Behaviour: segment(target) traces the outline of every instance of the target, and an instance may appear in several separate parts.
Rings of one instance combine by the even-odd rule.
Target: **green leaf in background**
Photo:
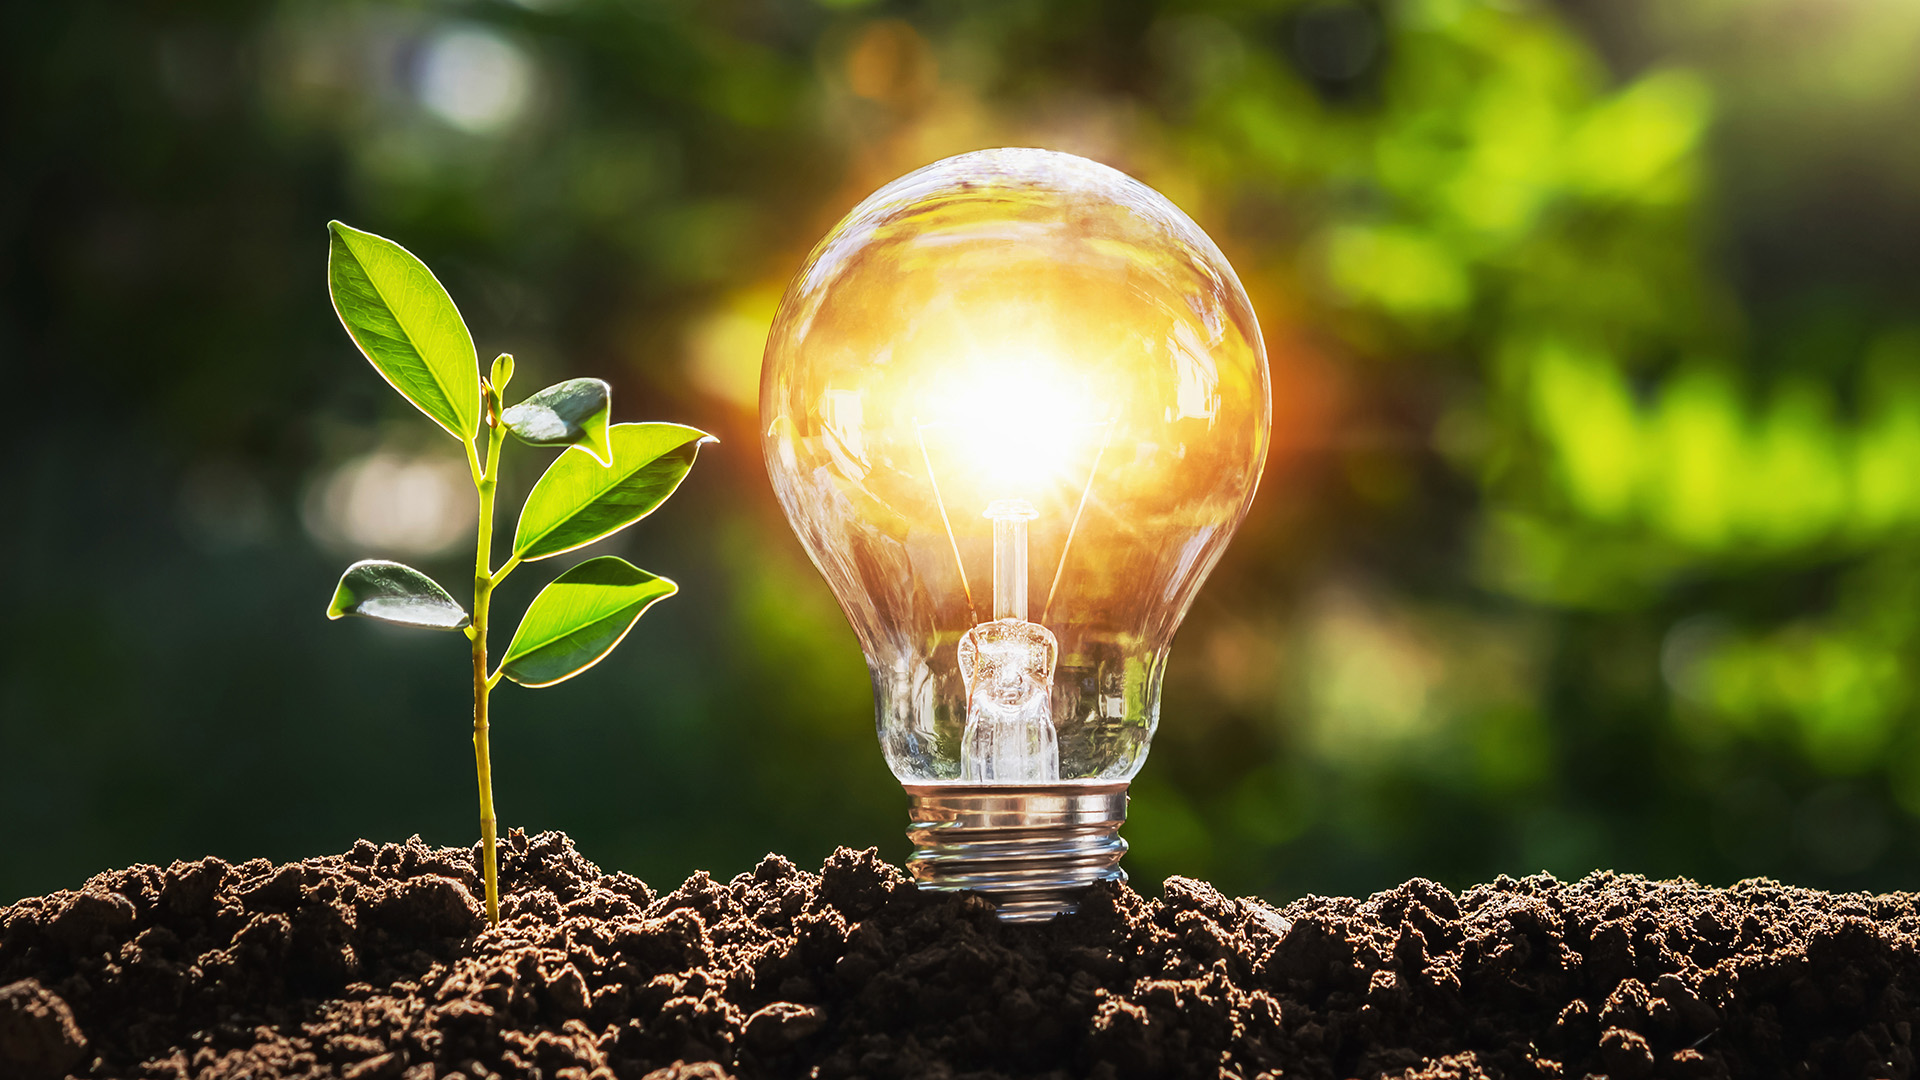
[[[673,493],[691,467],[700,445],[714,438],[697,429],[670,423],[627,423],[610,427],[609,438],[614,465],[603,468],[586,449],[576,447],[557,458],[529,495],[518,522],[514,543],[514,555],[529,561],[564,553],[616,532],[647,515]]]
[[[350,616],[367,617],[402,626],[439,630],[459,630],[469,625],[469,615],[445,590],[425,574],[401,563],[384,560],[364,560],[351,565],[341,577],[327,612],[329,620]]]
[[[514,635],[501,664],[501,671],[515,682],[527,687],[543,687],[569,679],[598,663],[625,637],[642,613],[655,602],[678,591],[675,582],[650,574],[615,556],[601,556],[581,563],[559,576],[535,597]]]
[[[477,356],[472,339],[454,303],[428,268],[415,256],[390,240],[334,222],[330,222],[329,286],[336,312],[352,338],[384,378],[425,414],[459,440],[470,441],[479,424],[480,396]]]
[[[592,378],[576,378],[547,387],[505,411],[501,417],[509,431],[524,442],[537,446],[555,446],[580,445],[605,466],[613,462],[608,436],[610,405],[610,387],[605,381]]]

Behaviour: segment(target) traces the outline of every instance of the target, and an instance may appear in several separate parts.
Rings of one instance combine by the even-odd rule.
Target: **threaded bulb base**
[[[937,891],[975,890],[995,903],[1002,922],[1039,922],[1075,910],[1079,894],[1098,881],[1126,881],[1126,873],[1117,865],[1129,846],[1117,833],[1126,818],[1127,782],[1071,782],[1035,785],[903,784],[910,799],[909,837],[915,846],[907,865],[919,888]]]

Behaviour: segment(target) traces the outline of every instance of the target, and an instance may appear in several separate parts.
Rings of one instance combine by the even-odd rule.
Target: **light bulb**
[[[781,506],[851,622],[871,669],[881,750],[910,797],[911,870],[923,889],[976,889],[995,901],[1005,920],[1044,919],[1071,908],[1080,888],[1121,872],[1127,784],[1143,764],[1158,723],[1162,679],[1173,634],[1250,504],[1268,447],[1271,404],[1264,349],[1255,315],[1233,269],[1205,232],[1161,194],[1113,169],[1073,155],[1034,149],[993,149],[948,158],[895,181],[863,201],[818,244],[784,296],[768,340],[760,388],[765,457]]]

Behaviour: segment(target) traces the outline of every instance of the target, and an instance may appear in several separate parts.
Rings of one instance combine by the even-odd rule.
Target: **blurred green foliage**
[[[1156,751],[1135,787],[1129,866],[1142,881],[1181,871],[1268,896],[1371,890],[1419,873],[1458,885],[1502,872],[1618,870],[1890,888],[1920,885],[1920,732],[1914,724],[1920,593],[1920,136],[1912,126],[1920,10],[1902,1],[1240,0],[1182,3],[658,2],[114,4],[97,1],[9,8],[0,47],[6,169],[0,171],[0,352],[16,406],[2,429],[12,483],[0,546],[0,812],[12,826],[0,900],[72,884],[104,866],[203,855],[294,857],[412,833],[463,844],[473,831],[458,641],[330,632],[313,611],[347,551],[388,555],[458,576],[462,482],[350,352],[316,272],[334,216],[401,238],[442,273],[484,350],[512,349],[531,385],[579,371],[609,380],[625,413],[692,423],[721,435],[706,476],[643,534],[602,545],[681,581],[687,593],[599,675],[502,708],[494,746],[506,824],[570,830],[596,860],[658,880],[739,870],[770,848],[806,861],[843,842],[904,856],[902,798],[873,744],[868,682],[851,634],[781,519],[760,467],[754,405],[759,348],[778,293],[813,241],[865,192],[924,162],[983,145],[1045,145],[1109,161],[1169,193],[1223,244],[1262,312],[1276,390],[1275,449],[1258,503],[1175,644]]]

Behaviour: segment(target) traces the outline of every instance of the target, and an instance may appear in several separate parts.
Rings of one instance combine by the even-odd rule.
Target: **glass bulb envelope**
[[[761,389],[764,452],[777,494],[795,530],[842,605],[870,664],[880,745],[891,770],[914,793],[924,784],[973,789],[1064,789],[1122,786],[1141,768],[1158,722],[1162,677],[1173,634],[1250,503],[1269,445],[1270,393],[1260,329],[1235,272],[1209,237],[1165,197],[1118,171],[1067,153],[1004,148],[951,157],[899,179],[863,201],[818,244],[784,297],[767,343]]]

